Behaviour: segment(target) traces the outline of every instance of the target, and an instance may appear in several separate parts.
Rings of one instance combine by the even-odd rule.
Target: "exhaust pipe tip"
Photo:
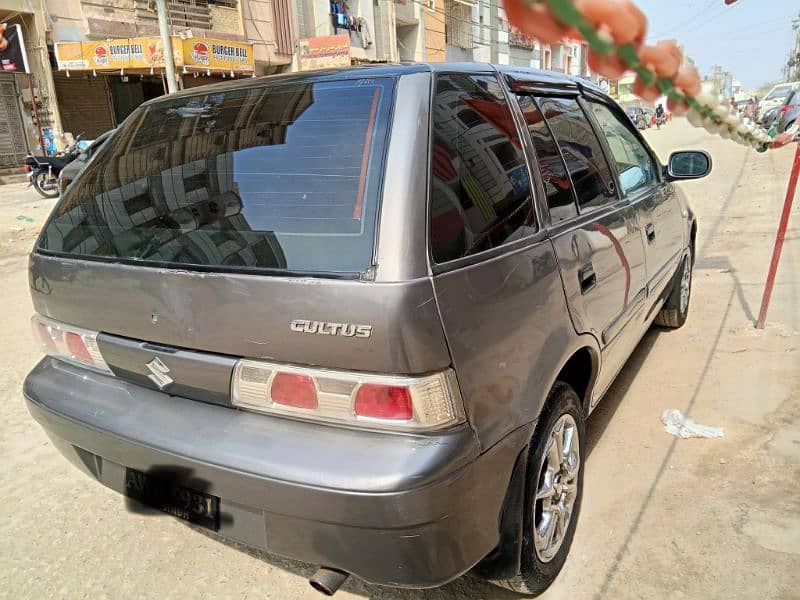
[[[343,584],[349,576],[349,574],[338,570],[324,567],[320,567],[314,575],[310,578],[309,582],[312,588],[327,596],[332,596]]]

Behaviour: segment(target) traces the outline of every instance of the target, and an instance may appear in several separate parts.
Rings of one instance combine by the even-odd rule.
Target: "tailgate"
[[[430,280],[422,279],[404,283],[381,283],[346,280],[205,273],[52,257],[34,253],[30,262],[30,285],[35,309],[39,314],[63,322],[125,338],[181,349],[188,349],[234,357],[262,358],[277,362],[380,373],[417,374],[446,368],[450,362]],[[361,337],[352,331],[359,325],[372,326],[369,337]],[[147,348],[150,361],[154,348]]]

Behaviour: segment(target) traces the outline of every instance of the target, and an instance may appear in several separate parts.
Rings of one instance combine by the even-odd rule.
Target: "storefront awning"
[[[135,71],[164,68],[164,53],[160,37],[140,37],[97,41],[55,43],[55,50],[59,71]],[[253,73],[254,68],[253,44],[208,38],[183,38],[172,36],[171,40],[176,67],[216,72]]]

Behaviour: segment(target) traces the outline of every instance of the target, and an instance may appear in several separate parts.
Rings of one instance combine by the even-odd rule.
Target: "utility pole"
[[[166,0],[156,0],[160,35],[163,49],[167,84],[168,93],[174,93],[178,91],[173,50],[169,30]]]

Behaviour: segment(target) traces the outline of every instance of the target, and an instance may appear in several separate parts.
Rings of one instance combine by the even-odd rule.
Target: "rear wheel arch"
[[[517,458],[501,514],[500,525],[500,540],[496,549],[473,569],[473,574],[486,580],[495,582],[513,578],[519,573],[522,557],[523,532],[525,496],[525,483],[527,475],[527,460],[530,449],[535,440],[537,422],[541,415],[546,414],[548,399],[555,388],[561,384],[566,384],[575,391],[582,403],[584,417],[589,412],[592,393],[600,365],[599,350],[587,344],[578,346],[564,360],[561,368],[547,390],[538,415],[531,428],[531,441],[522,450]]]
[[[556,376],[551,388],[558,382],[568,384],[577,394],[583,403],[584,410],[588,413],[591,403],[592,392],[599,369],[600,360],[597,351],[588,345],[584,345],[575,350],[566,360]]]

